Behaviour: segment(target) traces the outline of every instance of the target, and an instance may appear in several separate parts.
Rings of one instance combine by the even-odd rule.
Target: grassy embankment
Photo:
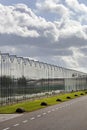
[[[71,99],[66,98],[69,97],[72,99],[82,96],[81,94],[86,95],[87,93],[87,91],[79,91],[77,92],[73,92],[65,94],[61,94],[54,96],[46,98],[39,99],[31,101],[27,101],[16,104],[5,106],[1,106],[0,109],[0,113],[15,113],[16,109],[20,107],[24,108],[26,112],[29,112],[37,110],[46,107],[44,106],[39,105],[42,103],[40,102],[46,102],[48,107],[49,106],[56,104],[57,104],[61,103],[56,101],[57,99],[61,99],[62,102],[70,100]],[[75,96],[76,95],[78,96]]]

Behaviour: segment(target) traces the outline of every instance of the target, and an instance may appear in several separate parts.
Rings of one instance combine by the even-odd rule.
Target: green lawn
[[[20,107],[24,108],[26,112],[29,112],[34,111],[45,107],[40,105],[42,101],[43,102],[45,102],[49,105],[48,106],[56,104],[59,104],[61,102],[56,102],[56,99],[61,99],[62,101],[62,102],[70,100],[70,99],[68,99],[66,98],[67,96],[72,97],[70,98],[72,99],[82,96],[81,94],[82,92],[85,96],[87,94],[85,92],[87,91],[81,91],[77,92],[74,92],[65,94],[61,94],[54,96],[46,98],[34,100],[32,101],[27,101],[20,103],[6,106],[2,106],[0,107],[0,111],[1,115],[3,112],[4,114],[9,113],[15,113],[16,109]],[[76,94],[79,96],[75,97],[75,95]]]

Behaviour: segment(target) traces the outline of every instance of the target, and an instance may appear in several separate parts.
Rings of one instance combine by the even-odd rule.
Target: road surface
[[[26,113],[23,114],[17,117],[7,120],[0,122],[0,130],[87,130],[87,96],[84,96],[82,97],[65,102],[60,104],[48,107],[34,112]]]

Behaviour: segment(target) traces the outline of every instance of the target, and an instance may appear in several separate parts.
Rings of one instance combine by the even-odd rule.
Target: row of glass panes
[[[18,57],[15,55],[10,55],[7,53],[1,53],[0,56],[0,76],[10,76],[14,78],[25,77],[28,79],[43,79],[47,78],[45,79],[52,78],[69,78],[81,76],[86,74],[84,73],[70,69],[68,69],[54,65],[49,64],[37,61],[31,60],[28,58]]]

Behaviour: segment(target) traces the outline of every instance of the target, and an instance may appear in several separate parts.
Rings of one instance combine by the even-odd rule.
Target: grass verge
[[[76,98],[78,98],[74,95],[78,95],[78,97],[79,97],[83,96],[81,94],[82,92],[85,96],[87,94],[86,91],[77,91],[79,92],[74,92],[63,94],[61,94],[54,96],[46,98],[34,100],[35,101],[26,101],[21,103],[5,106],[1,106],[0,109],[0,114],[10,114],[15,113],[16,109],[20,107],[24,108],[26,112],[29,112],[44,108],[45,107],[47,106],[41,106],[41,102],[46,102],[48,105],[49,106],[61,103],[56,101],[57,99],[61,99],[63,103],[65,101],[66,101]],[[72,98],[70,99],[66,98],[68,97]]]

